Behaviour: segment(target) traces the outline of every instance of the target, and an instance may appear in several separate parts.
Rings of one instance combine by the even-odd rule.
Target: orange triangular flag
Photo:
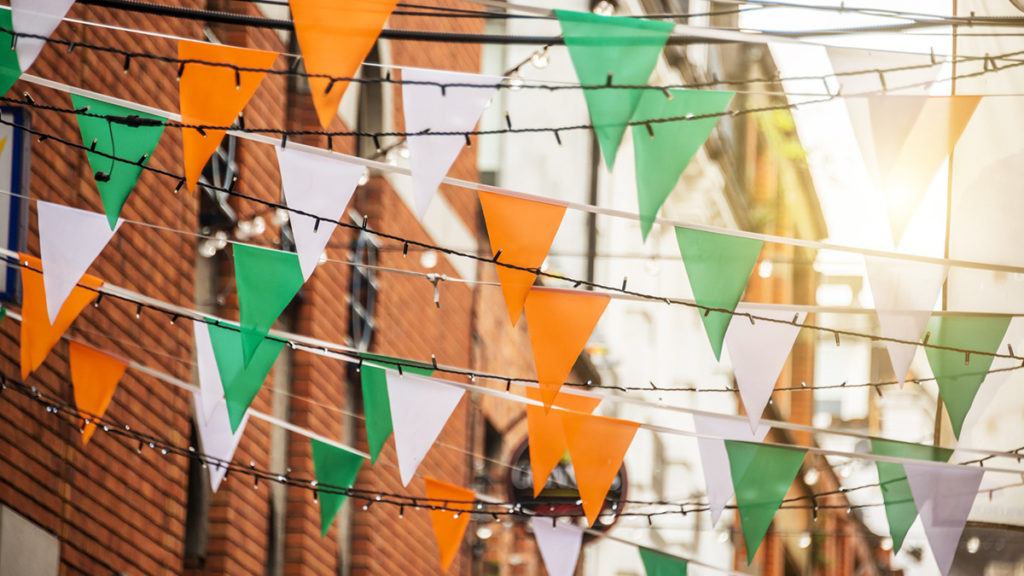
[[[535,496],[539,495],[546,483],[548,477],[561,460],[568,449],[562,423],[562,410],[547,411],[539,406],[527,404],[528,437],[531,472]],[[554,403],[554,407],[590,414],[594,411],[602,399],[570,394],[559,394]],[[541,401],[541,391],[537,388],[526,388],[526,395],[530,400]]]
[[[348,85],[348,81],[332,81],[331,78],[353,77],[375,43],[398,0],[290,0],[292,18],[306,71],[311,75],[308,79],[313,100],[322,127],[326,129],[336,114],[343,94]]]
[[[464,488],[425,477],[426,491],[429,506],[443,506],[445,510],[431,510],[430,515],[437,543],[439,547],[442,569],[447,572],[460,545],[471,516],[472,504],[475,498],[475,492]],[[464,513],[452,510],[465,511]]]
[[[565,206],[533,201],[504,195],[480,191],[479,196],[493,254],[498,255],[498,261],[527,268],[538,268],[543,264],[566,210]],[[528,293],[536,278],[536,274],[527,271],[498,265],[496,269],[512,324],[517,324]]]
[[[104,283],[100,279],[87,274],[83,275],[64,303],[54,324],[50,324],[47,312],[41,260],[24,254],[19,254],[23,292],[21,331],[21,375],[23,380],[42,364],[50,351],[81,312],[97,295],[96,290]]]
[[[127,367],[125,363],[91,347],[72,341],[69,346],[71,377],[76,406],[84,418],[99,417],[105,413],[117,386]],[[95,429],[95,424],[90,422],[84,425],[82,439],[84,445],[88,442]]]
[[[178,45],[178,58],[183,61],[193,60],[232,65],[228,66],[185,63],[180,80],[180,110],[183,124],[210,126],[231,126],[262,82],[265,72],[251,71],[238,71],[230,66],[257,69],[269,69],[278,55],[272,52],[181,40]],[[203,129],[203,134],[196,129],[182,128],[185,172],[188,191],[193,191],[208,160],[219,146],[226,133],[224,129]]]
[[[532,288],[527,296],[525,307],[533,355],[543,403],[548,410],[583,349],[610,300],[608,296],[577,291],[542,288]]]
[[[578,489],[589,525],[593,525],[602,510],[606,496],[622,464],[623,460],[639,426],[638,422],[629,421],[564,411],[562,421]]]

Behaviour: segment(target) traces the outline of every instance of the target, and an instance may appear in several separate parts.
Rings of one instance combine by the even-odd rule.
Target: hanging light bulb
[[[516,69],[509,75],[508,82],[509,89],[513,91],[517,91],[521,90],[525,83],[518,69]]]
[[[205,258],[211,258],[216,255],[217,249],[215,243],[209,239],[205,239],[199,246],[198,250],[200,255]]]
[[[242,221],[238,222],[235,229],[235,235],[237,239],[242,240],[246,240],[250,238],[252,234],[252,224],[248,221]]]
[[[369,182],[370,176],[368,170],[364,170],[359,179],[358,184],[360,186],[365,186]]]
[[[266,224],[265,219],[261,216],[257,216],[252,219],[251,225],[251,230],[254,235],[259,235],[263,234],[266,230]]]
[[[216,250],[224,249],[227,245],[227,241],[228,237],[226,232],[222,230],[219,230],[214,234],[213,241]]]
[[[605,16],[610,16],[614,14],[615,10],[615,5],[607,0],[602,0],[594,6],[592,10],[594,14]]]
[[[542,69],[546,68],[550,62],[547,47],[546,47],[533,53],[531,57],[531,63],[535,68]]]
[[[288,211],[282,208],[279,208],[275,210],[274,214],[271,219],[271,221],[274,226],[281,227],[289,221],[290,217]]]

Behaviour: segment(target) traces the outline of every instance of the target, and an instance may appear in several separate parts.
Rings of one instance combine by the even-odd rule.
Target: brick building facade
[[[320,538],[319,511],[310,491],[231,477],[211,496],[200,466],[99,432],[83,448],[77,427],[64,416],[53,416],[32,400],[9,392],[0,399],[0,504],[57,539],[60,574],[440,574],[428,513],[380,505],[367,510],[348,502],[325,538]],[[122,214],[128,221],[89,271],[108,282],[172,303],[237,319],[230,247],[207,259],[196,251],[203,241],[188,233],[232,232],[237,222],[272,221],[273,212],[256,203],[231,199],[229,218],[204,191],[175,193],[175,180],[145,171]],[[434,306],[432,285],[422,278],[377,272],[370,351],[452,365],[517,374],[533,372],[525,330],[510,327],[499,290],[460,282],[441,282],[439,307]],[[366,449],[358,376],[346,363],[285,348],[253,407],[321,435]],[[192,326],[146,309],[138,319],[132,304],[108,300],[86,309],[68,334],[73,338],[187,381],[193,378]],[[483,454],[487,427],[506,433],[507,443],[489,450],[499,462],[526,436],[520,408],[467,394],[421,467],[420,474],[488,492],[488,477],[501,477],[473,454]],[[179,107],[175,64],[136,58],[126,74],[119,56],[79,48],[72,52],[50,44],[30,71],[35,75],[173,112]],[[189,393],[129,369],[106,414],[111,420],[162,436],[179,446],[195,445]],[[320,267],[279,321],[280,328],[332,342],[354,343],[351,310],[353,267],[333,261]],[[78,4],[68,18],[285,53],[298,51],[286,32],[218,25]],[[31,198],[102,212],[85,153],[56,143],[31,142]],[[313,478],[309,438],[252,419],[246,429],[234,460]],[[268,74],[244,113],[249,125],[315,128],[315,116],[304,80]],[[429,237],[383,175],[373,174],[349,205],[353,214],[366,215],[370,227],[429,242]],[[280,180],[273,147],[239,139],[234,156],[237,192],[273,201],[281,199]],[[393,41],[385,46],[391,63],[479,72],[480,46]],[[54,37],[171,56],[177,52],[174,40],[64,22]],[[449,573],[466,574],[497,546],[515,546],[531,571],[539,560],[531,544],[522,543],[522,526],[500,532],[488,543],[476,540],[474,522]],[[444,255],[429,269],[417,250],[403,257],[402,245],[365,238],[358,245],[377,253],[378,265],[460,276]],[[71,401],[67,343],[62,341],[26,383]],[[376,466],[363,465],[356,487],[401,493],[393,444],[388,444]],[[456,216],[478,242],[471,249],[489,251],[474,193],[441,188]],[[33,127],[76,142],[80,139],[74,115],[31,110]],[[19,324],[9,319],[0,326],[0,370],[11,378],[18,374]],[[167,128],[150,166],[181,174],[181,131]],[[394,28],[482,30],[480,22],[468,19],[425,19],[395,15],[390,22]],[[359,256],[356,232],[339,228],[326,255],[343,263]],[[38,103],[68,106],[68,95],[20,81],[8,96],[29,92]],[[184,6],[262,15],[254,4],[191,0]],[[465,149],[451,175],[477,181],[474,148]],[[280,247],[281,229],[272,223],[247,243]],[[401,90],[386,85],[396,125],[401,131]],[[351,154],[368,149],[351,138],[333,140],[334,149]],[[33,202],[26,251],[40,253]],[[479,279],[495,280],[494,267],[477,265]],[[422,479],[409,485],[408,493],[423,495]],[[274,66],[284,71],[292,60],[280,55]],[[307,140],[325,147],[325,138]]]

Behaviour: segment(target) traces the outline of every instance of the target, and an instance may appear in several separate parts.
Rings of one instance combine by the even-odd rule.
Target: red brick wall
[[[0,397],[0,501],[60,537],[62,574],[178,574],[186,572],[184,556],[188,461],[145,448],[141,451],[99,430],[84,449],[75,428],[22,397],[9,392]],[[421,278],[382,273],[373,351],[425,360],[434,352],[441,363],[520,374],[532,372],[525,331],[513,329],[505,316],[499,289],[452,282],[441,284],[441,309],[434,307],[432,286]],[[196,238],[127,223],[89,271],[107,281],[172,303],[193,306]],[[170,325],[166,316],[148,310],[137,321],[134,306],[106,298],[98,309],[88,308],[71,330],[74,337],[184,379],[192,379],[192,333],[189,321]],[[255,490],[249,480],[232,474],[211,500],[209,548],[203,568],[189,568],[190,575],[264,573],[269,540],[270,489],[263,483]],[[427,511],[408,510],[400,521],[396,509],[377,505],[364,512],[354,503],[351,567],[353,574],[440,573]],[[133,59],[130,74],[123,74],[121,58],[79,48],[70,54],[51,45],[31,70],[37,75],[167,110],[177,110],[176,65]],[[289,417],[294,424],[333,438],[341,438],[343,422],[362,407],[346,405],[346,368],[345,364],[298,351],[294,354]],[[179,445],[188,444],[191,413],[188,393],[128,370],[106,415],[139,430],[156,433]],[[95,211],[103,210],[84,154],[51,141],[32,144],[32,197]],[[321,540],[318,509],[309,491],[291,487],[286,494],[285,573],[290,575],[336,573],[338,564],[337,525]],[[321,265],[293,307],[295,332],[341,343],[348,335],[349,266],[341,264]],[[175,181],[146,171],[123,212],[125,219],[189,231],[197,229],[198,196],[173,192]],[[479,449],[483,417],[469,418],[473,405],[467,395],[420,469],[421,474],[465,486],[473,485],[467,450]],[[429,241],[411,213],[381,178],[358,191],[355,204],[375,228]],[[248,125],[284,126],[289,105],[295,118],[312,118],[307,94],[289,98],[285,76],[268,75],[245,112]],[[241,141],[237,191],[272,201],[280,198],[280,180],[272,147]],[[394,63],[470,71],[479,70],[479,46],[393,43]],[[204,37],[199,23],[77,5],[69,16],[199,39]],[[56,37],[168,55],[177,53],[174,41],[64,23]],[[366,464],[356,483],[363,488],[422,495],[422,481],[416,479],[407,490],[400,486],[393,447],[389,442],[375,468]],[[71,401],[66,342],[62,341],[28,383]],[[269,467],[270,425],[255,419],[250,421],[234,460]],[[274,31],[213,27],[218,37],[229,44],[280,51],[287,49]],[[18,375],[18,323],[9,320],[0,325],[0,371],[9,376]],[[181,173],[180,130],[168,128],[152,160],[152,167]],[[77,125],[70,115],[32,111],[36,128],[78,141]],[[287,463],[296,476],[313,477],[307,437],[289,434]],[[460,217],[473,232],[480,226],[475,194],[465,190],[443,190]],[[479,32],[479,21],[395,18],[392,27],[434,29],[443,25]],[[69,105],[68,95],[20,82],[11,94],[29,91],[40,104]],[[518,407],[485,399],[479,410],[497,420],[499,429],[513,419]],[[219,284],[230,297],[220,313],[237,318],[229,249]],[[382,251],[382,266],[418,269],[418,258],[403,259],[398,245]],[[328,256],[348,261],[353,232],[338,229]],[[451,172],[459,178],[476,179],[474,150],[465,151]],[[449,573],[468,574],[471,566],[466,545]],[[270,384],[255,398],[254,409],[272,412]],[[242,201],[234,206],[243,219],[265,210],[261,205]],[[34,204],[27,252],[39,254]],[[279,234],[272,229],[250,242],[273,246]],[[365,450],[362,420],[356,420],[354,445]],[[443,257],[433,272],[457,275]],[[354,142],[335,139],[337,150],[352,151]],[[231,10],[255,12],[254,6],[232,2]],[[495,280],[491,266],[480,266],[481,278]],[[291,62],[282,57],[275,63],[280,69]],[[522,429],[509,443],[517,443],[525,433]],[[182,5],[206,7],[195,0]]]

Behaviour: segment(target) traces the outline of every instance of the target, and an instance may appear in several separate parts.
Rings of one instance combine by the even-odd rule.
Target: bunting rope
[[[11,390],[46,407],[46,411],[56,416],[65,416],[67,422],[76,422],[79,429],[90,423],[104,432],[137,444],[136,453],[141,454],[147,446],[153,450],[160,450],[161,455],[181,456],[197,460],[206,467],[217,467],[228,470],[227,476],[242,474],[251,478],[256,489],[261,480],[277,483],[312,491],[315,499],[320,494],[339,494],[365,502],[364,509],[376,503],[466,513],[464,505],[469,504],[473,507],[472,513],[493,516],[513,516],[528,517],[534,515],[519,502],[499,501],[488,497],[471,500],[447,500],[439,505],[429,503],[427,498],[392,492],[331,485],[293,475],[290,469],[283,472],[260,468],[251,460],[249,465],[208,455],[194,446],[183,447],[159,436],[118,423],[106,416],[99,416],[79,409],[72,403],[6,376],[0,373],[0,393]],[[710,511],[705,502],[653,500],[606,499],[615,515],[652,518],[669,515],[685,515]],[[871,483],[858,486],[789,497],[783,500],[782,510],[800,510],[845,509],[849,512],[854,510],[883,507],[883,503],[839,504],[818,503],[818,500],[868,489],[882,487],[881,483]],[[1023,482],[983,489],[978,492],[991,494],[1024,485]],[[584,517],[582,512],[543,515],[552,519]],[[628,511],[627,506],[663,507],[663,510],[643,511]],[[905,459],[909,463],[920,464],[928,461]],[[736,505],[729,504],[726,509],[737,509]],[[805,501],[811,501],[806,505],[793,505]]]
[[[180,77],[183,65],[190,64],[227,68],[239,72],[256,72],[265,74],[329,80],[328,92],[331,84],[339,82],[363,84],[425,85],[437,87],[442,90],[450,88],[487,88],[511,90],[533,89],[552,92],[568,90],[652,90],[664,92],[673,89],[695,89],[719,86],[742,86],[756,84],[821,81],[828,95],[833,94],[825,82],[831,78],[837,78],[870,75],[882,77],[887,74],[930,68],[952,62],[959,64],[978,61],[986,65],[982,71],[928,82],[888,86],[883,90],[843,95],[847,97],[886,93],[964,78],[996,73],[1024,63],[1024,51],[1014,51],[981,57],[958,55],[955,59],[931,55],[928,63],[843,71],[816,76],[762,77],[747,79],[713,79],[709,81],[658,85],[601,83],[597,84],[582,84],[569,82],[545,83],[505,76],[499,83],[474,83],[395,79],[388,71],[383,77],[341,76],[310,73],[299,68],[302,55],[287,53],[281,55],[293,58],[293,63],[285,69],[240,66],[236,64],[195,59],[184,59],[147,52],[126,50],[120,48],[20,32],[1,26],[0,31],[16,37],[32,38],[65,47],[68,54],[79,48],[117,55],[124,59],[124,71],[129,71],[132,61],[145,59],[177,65]],[[129,33],[213,45],[208,42],[136,29],[112,26],[81,20],[65,18],[66,22],[113,29]],[[406,67],[363,62],[364,66],[401,70]],[[520,70],[531,59],[527,58],[508,72]],[[773,92],[772,95],[793,95],[793,92]],[[1006,62],[1003,66],[994,65],[997,62]]]
[[[504,391],[474,385],[477,377],[505,382],[508,389],[513,378],[438,364],[436,360],[425,362],[396,358],[364,357],[362,352],[334,343],[272,329],[266,338],[284,343],[294,350],[300,350],[324,357],[355,364],[360,368],[364,363],[383,367],[396,366],[401,374],[402,367],[426,369],[467,376],[470,380],[470,384],[444,380],[445,384],[523,404],[540,406],[542,403]],[[238,327],[221,319],[183,307],[159,301],[110,284],[105,284],[99,289],[79,284],[81,288],[98,293],[99,297],[93,304],[98,307],[104,295],[136,305],[136,319],[144,308],[170,316],[172,325],[181,318],[238,332]],[[747,417],[707,412],[687,407],[657,404],[628,397],[599,395],[583,393],[582,395],[624,403],[677,412],[745,421]],[[763,423],[775,428],[819,434],[830,434],[864,439],[891,440],[849,431],[817,428],[781,421],[762,419]],[[885,462],[906,463],[906,459],[862,453],[830,450],[813,446],[802,448],[812,452],[856,459],[868,459]],[[695,438],[719,438],[688,431],[640,422],[639,427],[650,431]],[[131,363],[131,367],[142,371],[166,383],[192,390],[192,385],[137,363]],[[1002,452],[958,446],[959,451],[1017,459],[1022,455],[1015,452]],[[986,471],[1015,474],[1022,474],[1024,470],[984,467]],[[767,446],[791,447],[791,445],[761,442]],[[536,380],[516,379],[518,383],[533,384]],[[19,263],[22,267],[42,273],[33,267]],[[261,419],[273,418],[263,415]],[[947,467],[953,464],[940,464]]]
[[[880,257],[889,259],[974,269],[1024,274],[1024,267],[966,260],[932,257],[756,233],[667,219],[658,217],[653,221],[664,226],[673,226],[772,243]],[[33,84],[164,117],[179,122],[181,115],[26,74],[20,77]],[[410,175],[409,169],[369,159],[346,155],[308,145],[289,143],[293,148],[330,157],[338,157],[345,161],[396,174]],[[474,191],[485,191],[538,202],[553,202],[549,198],[458,179],[445,176],[442,182]],[[636,213],[573,202],[557,202],[569,209],[636,221],[640,217]],[[424,248],[435,249],[446,254],[494,262],[488,258],[426,243],[407,240],[399,236],[366,229],[377,236]],[[206,187],[275,208],[321,220],[329,220],[318,215],[297,210],[278,202],[269,201],[235,192],[232,187]],[[81,149],[89,149],[82,145],[36,130],[27,128],[7,120],[1,120],[4,124],[19,128],[46,139],[52,138],[62,144]],[[229,129],[228,134],[252,141],[277,146],[281,143],[270,137]],[[602,289],[607,287],[531,269],[530,273]],[[184,179],[181,175],[153,168],[147,165],[142,168],[175,179],[183,187]],[[665,302],[665,298],[628,291],[609,286],[611,291],[642,296],[647,299]],[[137,164],[137,159],[125,159],[95,151],[99,155],[121,162]],[[336,222],[339,226],[351,228],[356,226],[346,222]],[[516,268],[506,263],[493,262],[497,265]]]
[[[727,309],[711,307],[685,300],[653,295],[626,289],[625,284],[620,287],[570,277],[543,271],[539,269],[520,266],[476,254],[460,251],[375,230],[366,226],[366,222],[359,225],[340,220],[334,220],[293,208],[279,202],[265,200],[235,191],[232,184],[226,188],[209,186],[227,194],[263,204],[272,208],[285,210],[315,219],[332,221],[345,228],[367,232],[381,238],[438,251],[442,253],[513,269],[531,272],[539,276],[570,283],[576,288],[583,285],[607,292],[623,294],[645,301],[680,305],[696,309],[706,315],[713,312],[745,317],[752,322],[760,321],[797,326],[834,335],[838,345],[841,336],[862,338],[877,342],[887,342],[905,344],[961,353],[967,356],[971,354],[1018,360],[1024,364],[1024,357],[1017,355],[939,345],[934,343],[906,340],[798,322],[798,318],[787,320]],[[38,136],[43,140],[52,140],[71,147],[89,151],[119,162],[137,164],[141,161],[129,161],[42,131],[26,127],[13,121],[0,118],[0,124],[8,125]],[[179,180],[179,189],[184,180],[180,175],[143,164],[143,169]],[[923,258],[926,260],[937,260],[953,265],[953,260]],[[748,233],[734,233],[737,237],[748,237]],[[972,262],[976,266],[986,268],[991,266]],[[705,228],[694,225],[688,225],[697,230]],[[913,260],[921,260],[922,257],[909,256]],[[1003,268],[993,264],[991,267]]]

